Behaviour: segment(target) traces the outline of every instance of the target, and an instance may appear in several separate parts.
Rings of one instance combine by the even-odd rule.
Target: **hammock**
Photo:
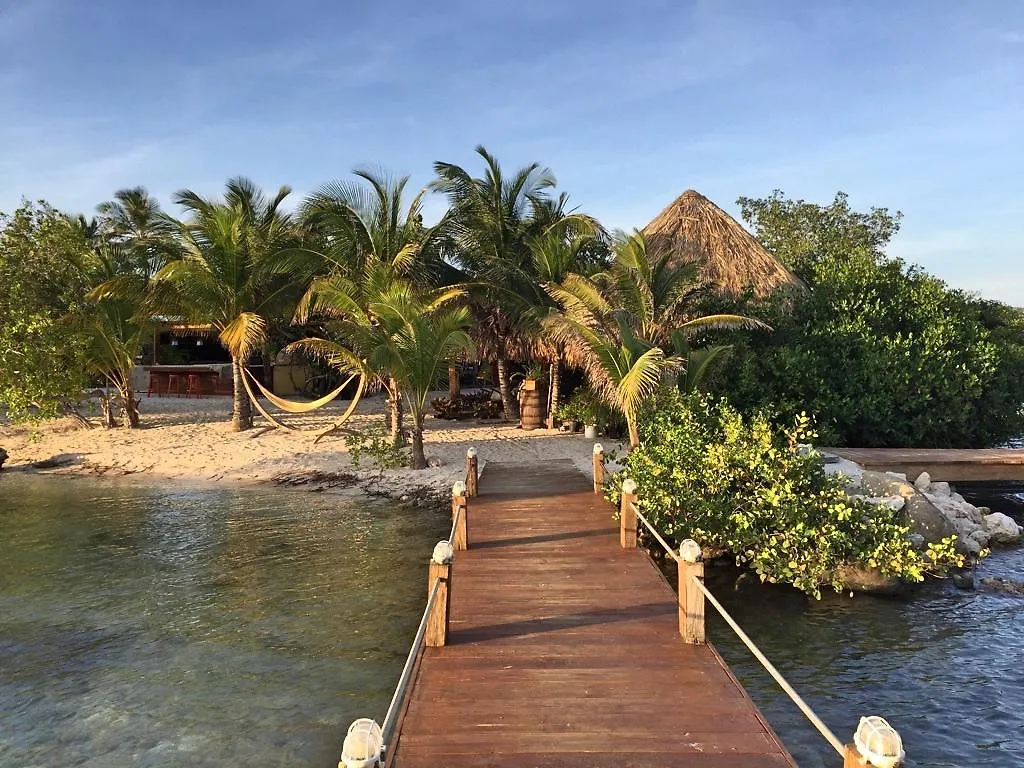
[[[277,427],[294,432],[320,432],[314,441],[314,445],[322,438],[334,432],[342,430],[343,426],[351,417],[360,401],[366,385],[367,378],[365,374],[360,375],[357,390],[349,406],[337,421],[325,430],[300,428],[279,421],[264,408],[250,386],[247,376],[252,380],[269,401],[291,413],[302,413],[311,411],[321,407],[337,397],[357,374],[353,374],[338,388],[324,397],[309,403],[299,403],[282,399],[267,390],[247,369],[243,368],[242,382],[253,404],[261,415]]]

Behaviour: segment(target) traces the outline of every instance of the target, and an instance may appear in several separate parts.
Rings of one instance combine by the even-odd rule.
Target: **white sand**
[[[534,462],[552,459],[571,459],[589,477],[593,443],[580,434],[572,435],[549,430],[524,431],[511,424],[489,421],[443,421],[428,415],[425,426],[425,452],[431,467],[424,470],[378,470],[367,457],[358,470],[353,467],[343,438],[330,436],[313,445],[317,431],[329,426],[347,406],[347,401],[337,401],[309,416],[284,415],[283,421],[312,431],[298,433],[280,429],[266,429],[268,423],[258,415],[254,430],[238,433],[230,430],[231,397],[209,397],[202,399],[143,397],[141,405],[142,424],[139,429],[82,429],[72,419],[62,419],[39,426],[0,426],[0,445],[11,455],[4,469],[26,469],[36,462],[54,458],[67,463],[52,471],[64,473],[143,474],[158,479],[180,479],[185,481],[250,483],[272,481],[275,477],[313,473],[351,473],[358,477],[357,487],[396,498],[415,492],[444,492],[464,475],[466,448],[477,447],[481,469],[488,461]],[[383,397],[366,397],[348,425],[356,429],[383,428]],[[606,451],[621,448],[615,441],[604,440]],[[333,483],[315,482],[306,487],[330,487]]]

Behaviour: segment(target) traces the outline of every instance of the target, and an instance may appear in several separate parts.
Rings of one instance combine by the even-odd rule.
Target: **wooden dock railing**
[[[387,747],[395,738],[395,729],[409,692],[409,686],[423,647],[443,647],[448,641],[451,597],[452,564],[457,551],[465,551],[468,547],[468,498],[477,494],[479,475],[477,450],[471,447],[467,451],[465,480],[453,484],[451,501],[452,525],[449,537],[435,545],[428,563],[427,599],[423,614],[398,682],[382,724],[368,718],[360,718],[350,725],[343,746],[338,768],[369,768],[382,765],[387,753]]]
[[[705,600],[710,603],[748,649],[814,726],[843,759],[843,768],[894,768],[903,764],[904,754],[900,736],[885,719],[877,716],[863,717],[851,744],[843,744],[784,678],[704,584],[704,568],[701,545],[691,539],[684,540],[677,553],[641,511],[636,483],[628,478],[622,481],[619,515],[620,519],[620,543],[623,548],[637,547],[638,522],[643,525],[678,567],[678,598],[679,632],[684,642],[694,644],[705,642]],[[601,444],[594,444],[594,493],[601,492],[605,480],[604,452]]]

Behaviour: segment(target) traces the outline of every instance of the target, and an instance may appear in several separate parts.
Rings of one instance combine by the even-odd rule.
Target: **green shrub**
[[[899,226],[899,216],[877,208],[866,214],[854,213],[841,193],[829,207],[787,200],[778,193],[763,200],[740,199],[744,214],[757,236],[794,270],[811,290],[795,297],[778,297],[766,307],[742,308],[766,321],[775,330],[727,337],[734,350],[724,364],[716,368],[709,385],[746,413],[768,408],[785,424],[804,411],[814,413],[827,444],[867,447],[976,447],[998,444],[1024,432],[1024,331],[1020,311],[955,290],[920,268],[886,256],[884,248]],[[727,311],[735,308],[727,304],[713,308]]]
[[[818,454],[802,455],[797,446],[814,438],[807,415],[801,415],[789,429],[777,430],[763,413],[747,419],[724,401],[713,401],[699,394],[682,395],[675,389],[662,391],[647,407],[641,420],[641,444],[625,458],[623,471],[613,479],[608,496],[617,504],[622,479],[629,477],[638,484],[639,507],[657,529],[676,541],[692,537],[704,547],[732,552],[739,563],[752,568],[764,581],[791,584],[805,592],[819,597],[822,584],[842,588],[836,570],[849,562],[873,567],[911,582],[921,581],[926,573],[959,562],[949,540],[923,554],[915,551],[906,537],[909,531],[899,512],[847,498],[844,478],[827,475]]]

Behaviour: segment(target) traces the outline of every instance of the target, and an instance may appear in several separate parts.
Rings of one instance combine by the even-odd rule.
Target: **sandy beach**
[[[398,498],[420,494],[442,494],[464,475],[466,449],[477,447],[481,469],[488,461],[525,462],[570,458],[585,473],[590,474],[593,442],[580,435],[548,430],[523,431],[514,424],[480,420],[446,421],[428,416],[425,425],[425,450],[430,468],[418,471],[406,469],[379,470],[368,456],[355,468],[342,436],[330,436],[313,445],[318,432],[332,424],[349,403],[338,400],[310,416],[287,415],[281,420],[307,431],[297,432],[276,428],[257,415],[255,429],[237,434],[230,429],[231,398],[226,396],[192,399],[143,396],[141,404],[142,426],[136,430],[85,428],[68,418],[35,425],[0,425],[0,445],[11,455],[3,470],[41,471],[67,474],[136,475],[189,482],[274,483],[338,492],[367,492]],[[379,395],[363,399],[349,425],[356,429],[383,428],[384,398]],[[616,441],[602,440],[608,452],[620,447]]]

